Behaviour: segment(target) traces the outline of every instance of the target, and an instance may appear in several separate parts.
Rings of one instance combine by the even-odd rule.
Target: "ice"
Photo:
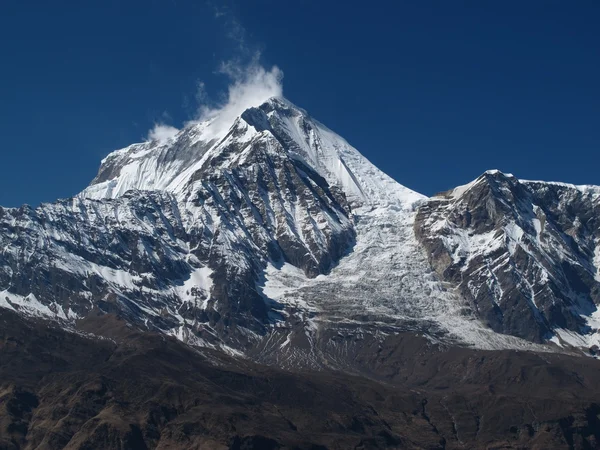
[[[452,338],[466,345],[486,349],[510,348],[549,351],[546,347],[533,344],[511,336],[500,335],[484,327],[480,321],[461,314],[464,304],[459,295],[445,286],[431,270],[426,258],[413,233],[414,212],[386,207],[361,210],[357,222],[356,244],[351,253],[342,259],[330,273],[312,279],[293,266],[285,264],[279,268],[270,264],[265,273],[267,281],[263,289],[264,295],[284,305],[318,313],[311,322],[315,325],[313,333],[333,322],[346,322],[364,326],[376,323],[382,323],[402,329],[415,321],[421,321],[423,329],[442,330]],[[369,317],[369,322],[364,322],[360,317]]]

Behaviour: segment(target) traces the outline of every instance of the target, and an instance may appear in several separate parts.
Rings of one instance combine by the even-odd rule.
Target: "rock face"
[[[455,286],[468,301],[477,316],[481,318],[495,331],[539,342],[553,337],[554,333],[568,330],[576,334],[594,333],[588,322],[600,303],[600,288],[598,273],[598,246],[600,238],[600,187],[578,187],[559,183],[523,182],[497,171],[490,171],[471,183],[435,197],[420,207],[415,224],[416,235],[427,250],[430,262],[440,277]]]
[[[599,297],[600,188],[523,181],[497,172],[488,172],[472,183],[430,199],[401,186],[375,167],[347,142],[285,99],[273,98],[240,114],[227,130],[217,119],[189,125],[170,140],[138,143],[113,153],[103,160],[97,178],[77,197],[33,208],[0,209],[0,305],[24,314],[54,319],[69,327],[96,312],[115,313],[140,328],[172,335],[191,345],[218,348],[265,363],[292,368],[341,368],[362,373],[370,368],[356,363],[364,348],[384,341],[387,336],[405,332],[420,332],[434,341],[489,349],[512,348],[555,350],[568,346],[589,348],[599,343],[600,315],[595,312]]]
[[[85,316],[94,309],[122,313],[133,322],[203,344],[222,340],[218,336],[227,335],[228,343],[241,348],[245,345],[244,333],[263,333],[279,306],[267,303],[256,287],[268,261],[285,261],[299,268],[310,278],[327,272],[354,243],[353,225],[349,217],[351,208],[344,194],[301,160],[293,157],[271,133],[263,130],[266,115],[260,110],[249,110],[236,122],[214,151],[189,173],[183,187],[177,190],[139,191],[137,186],[122,192],[115,188],[115,179],[128,173],[130,161],[139,162],[149,151],[156,160],[152,170],[166,171],[173,166],[178,174],[186,165],[199,162],[189,156],[201,158],[209,144],[191,144],[194,128],[183,133],[172,147],[162,146],[148,150],[151,144],[135,146],[106,158],[93,185],[79,197],[36,208],[3,209],[0,218],[0,245],[6,249],[0,271],[3,304],[12,308],[68,320]],[[137,168],[140,183],[149,182],[148,174]],[[108,186],[102,195],[96,195],[99,184]],[[235,333],[238,325],[245,332]]]

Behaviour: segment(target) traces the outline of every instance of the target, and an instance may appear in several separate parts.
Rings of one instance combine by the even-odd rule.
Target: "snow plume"
[[[209,122],[203,133],[205,138],[212,139],[222,137],[228,130],[236,118],[242,114],[247,108],[259,106],[271,97],[282,97],[283,89],[282,85],[283,73],[276,65],[268,70],[258,63],[258,54],[250,63],[245,65],[235,62],[222,63],[219,72],[230,79],[229,86],[222,102],[215,103],[209,102],[204,83],[199,81],[196,99],[200,104],[195,118],[185,124],[189,126],[203,122]],[[147,135],[147,140],[155,140],[162,144],[173,137],[179,132],[178,128],[158,122]]]
[[[283,90],[282,85],[283,73],[277,66],[273,66],[269,71],[253,60],[251,64],[244,66],[230,62],[222,64],[220,72],[228,76],[231,80],[225,101],[215,106],[204,105],[199,108],[198,116],[193,122],[212,121],[208,130],[214,137],[219,137],[227,131],[235,119],[248,108],[259,106],[271,97],[281,97]]]
[[[161,123],[156,123],[152,129],[149,132],[147,136],[147,140],[152,141],[157,141],[160,143],[164,143],[173,138],[179,131],[178,129],[172,126]]]
[[[273,66],[269,69],[260,64],[261,52],[261,47],[248,38],[247,31],[237,16],[235,8],[230,4],[221,0],[205,0],[205,5],[212,10],[215,20],[219,22],[223,28],[223,32],[232,45],[230,49],[233,59],[222,63],[216,71],[216,75],[222,75],[228,78],[229,84],[226,91],[216,95],[209,96],[207,87],[203,81],[198,81],[195,96],[195,101],[197,106],[196,113],[184,126],[192,126],[203,122],[207,122],[202,132],[203,138],[212,139],[223,137],[236,119],[248,108],[259,106],[271,97],[282,97],[282,85],[283,73],[277,66]],[[148,134],[148,140],[156,140],[162,143],[168,141],[180,130],[159,121]]]

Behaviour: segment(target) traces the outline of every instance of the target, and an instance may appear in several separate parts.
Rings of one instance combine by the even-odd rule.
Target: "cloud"
[[[230,82],[223,101],[215,103],[209,101],[204,82],[198,82],[195,98],[199,105],[195,117],[186,123],[186,127],[202,122],[210,121],[210,125],[204,131],[204,139],[212,139],[222,137],[229,129],[237,117],[241,115],[246,109],[259,106],[272,97],[281,97],[283,93],[283,73],[277,66],[273,66],[268,70],[258,63],[259,54],[255,56],[248,65],[244,65],[236,61],[231,61],[220,64],[219,72],[229,78]],[[147,135],[147,140],[164,143],[175,136],[180,130],[172,126],[157,122]]]
[[[237,47],[237,51],[243,54],[251,51],[248,45],[247,33],[246,29],[241,23],[233,9],[229,5],[221,4],[216,4],[212,1],[208,1],[207,4],[213,11],[215,19],[223,25],[226,37],[232,41]]]
[[[221,63],[217,69],[216,74],[224,76],[230,81],[226,91],[212,97],[220,100],[212,101],[207,87],[203,81],[198,81],[194,96],[186,96],[186,108],[191,107],[190,103],[195,102],[197,106],[192,119],[185,123],[184,128],[201,122],[210,121],[210,125],[204,129],[204,138],[209,139],[221,137],[228,131],[235,119],[243,113],[247,108],[259,106],[271,97],[281,97],[283,93],[283,73],[276,65],[266,69],[260,62],[261,54],[256,45],[248,44],[248,33],[229,6],[211,0],[207,0],[207,5],[212,8],[216,19],[222,23],[226,36],[234,45],[234,58]],[[148,139],[163,142],[173,137],[179,130],[162,122],[155,124],[154,128],[148,132]],[[171,121],[166,117],[163,121]]]
[[[152,129],[149,132],[147,136],[147,140],[152,141],[157,141],[160,143],[166,142],[174,137],[179,131],[178,129],[172,126],[161,123],[156,123]]]
[[[205,83],[202,81],[198,81],[196,85],[196,89],[195,98],[197,105],[201,105],[207,102],[209,98],[206,90]]]
[[[217,19],[226,16],[226,15],[228,12],[226,9],[218,6],[212,5],[213,7],[214,17]]]
[[[210,133],[215,137],[220,136],[229,129],[236,117],[242,114],[247,108],[259,106],[271,97],[281,97],[283,93],[283,73],[277,66],[273,66],[269,71],[256,62],[258,58],[254,58],[249,65],[244,66],[236,62],[223,63],[219,71],[230,79],[226,100],[216,105],[200,105],[197,116],[192,122],[196,123],[211,120]]]

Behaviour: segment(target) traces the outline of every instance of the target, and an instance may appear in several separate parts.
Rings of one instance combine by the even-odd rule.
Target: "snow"
[[[587,350],[594,345],[600,346],[600,332],[596,331],[585,335],[581,334],[565,329],[558,328],[554,330],[554,336],[549,340],[558,346],[563,348],[566,346],[576,348],[580,348],[583,353],[587,355],[589,354]],[[597,325],[600,318],[596,312],[595,314],[595,318],[590,319],[587,323],[593,323]]]
[[[557,186],[577,190],[585,195],[590,195],[594,201],[600,199],[600,186],[592,185],[577,185],[561,182],[546,181],[530,180],[518,180],[524,184],[539,184],[544,185]]]
[[[192,255],[188,255],[190,266],[190,273],[186,279],[179,281],[172,281],[164,280],[159,285],[161,289],[152,289],[144,285],[144,279],[154,278],[151,273],[134,274],[127,270],[110,267],[92,262],[80,256],[68,252],[60,245],[53,247],[52,267],[67,273],[75,275],[86,284],[92,274],[103,280],[109,291],[127,299],[146,315],[153,316],[159,316],[161,312],[159,308],[144,304],[139,298],[140,293],[151,295],[154,301],[158,301],[166,299],[176,299],[176,305],[186,302],[197,302],[199,298],[203,303],[198,308],[206,308],[212,287],[212,270],[204,266],[199,266],[199,261]],[[74,319],[73,311],[63,311],[61,307],[56,304],[52,309],[38,301],[33,295],[23,298],[9,292],[5,291],[0,302],[0,306],[12,308],[11,304],[6,301],[5,296],[14,304],[20,305],[21,310],[29,314],[61,319]],[[147,254],[149,258],[156,258],[155,250],[141,244],[145,241],[141,238],[138,242],[138,252]],[[64,241],[66,237],[52,229],[54,238],[59,242]],[[128,220],[127,224],[130,230],[136,228],[132,222]],[[80,297],[86,297],[89,291],[79,292]],[[157,232],[146,222],[144,227],[150,227],[150,232]],[[175,316],[177,311],[172,311]],[[74,208],[78,206],[71,204]]]
[[[453,189],[450,193],[450,197],[454,199],[457,199],[461,197],[473,187],[482,181],[480,178],[477,179],[467,184],[459,186]]]
[[[61,306],[56,304],[51,305],[55,311],[46,305],[42,304],[32,293],[24,297],[5,290],[0,292],[0,307],[13,310],[29,316],[44,318],[56,318],[64,320],[71,319],[76,319],[77,315],[70,309],[65,312]]]
[[[306,277],[303,272],[287,263],[279,267],[270,263],[265,272],[266,282],[262,291],[264,295],[285,306],[318,313],[307,322],[315,326],[307,331],[312,335],[333,323],[349,323],[367,327],[375,323],[404,330],[416,321],[422,323],[424,327],[443,330],[453,339],[473,347],[485,349],[507,348],[549,350],[545,347],[510,336],[498,334],[483,326],[480,321],[462,314],[465,305],[457,293],[447,288],[432,271],[423,252],[412,231],[415,216],[414,212],[387,207],[379,207],[362,211],[356,223],[357,233],[355,248],[328,274],[312,278]],[[370,321],[364,322],[360,317],[368,316]],[[286,345],[289,336],[280,345]]]
[[[210,298],[210,294],[213,283],[211,276],[213,271],[207,267],[200,267],[192,271],[188,279],[184,281],[183,285],[175,289],[179,297],[184,301],[194,303],[197,301],[198,295],[201,295],[205,297],[203,300],[201,305],[195,305],[199,308],[206,309]]]
[[[504,242],[502,234],[500,234],[495,230],[477,235],[471,235],[468,230],[460,229],[451,226],[453,233],[442,237],[446,247],[452,250],[452,257],[454,264],[464,260],[467,264],[472,258],[483,255],[487,255],[502,247]],[[466,263],[463,269],[466,269]]]
[[[533,221],[534,228],[536,232],[536,237],[539,239],[542,232],[542,227],[541,222],[539,219],[535,218]]]
[[[341,186],[349,198],[359,204],[382,205],[388,205],[392,204],[407,209],[412,209],[416,203],[425,199],[426,197],[401,185],[378,169],[345,140],[317,121],[313,121],[316,132],[314,139],[318,159],[310,164],[332,184],[337,184]]]
[[[118,165],[119,169],[113,178],[97,183],[93,183],[80,193],[79,197],[99,199],[120,197],[130,190],[157,190],[181,194],[192,176],[212,158],[219,156],[225,148],[233,142],[248,143],[259,134],[254,128],[250,127],[239,116],[226,134],[213,128],[222,126],[216,117],[203,122],[191,124],[168,141],[158,140],[137,144],[115,151],[103,159],[100,171],[109,163]],[[232,129],[237,131],[235,138],[231,133]]]
[[[514,222],[510,222],[509,224],[504,227],[504,234],[505,232],[507,246],[510,254],[514,255],[517,247],[521,241],[522,237],[523,237],[524,233],[523,229]]]
[[[510,178],[514,178],[514,175],[510,173],[504,173],[497,169],[486,170],[485,174],[494,175],[503,175],[506,177]]]
[[[262,292],[267,298],[278,302],[285,305],[303,309],[304,311],[317,310],[315,306],[306,301],[300,296],[295,294],[302,286],[307,284],[310,279],[306,276],[302,270],[288,263],[284,263],[280,268],[275,267],[270,261],[265,270],[265,278],[266,282],[262,288]]]
[[[454,199],[458,199],[464,195],[468,191],[473,187],[485,181],[485,175],[502,175],[509,178],[514,178],[514,175],[509,173],[505,174],[500,171],[496,169],[492,170],[488,170],[481,176],[477,178],[473,181],[467,184],[456,187],[449,192],[450,198]]]
[[[595,268],[596,268],[596,273],[595,277],[596,281],[600,282],[600,239],[598,239],[595,244],[594,255],[593,263]]]
[[[240,117],[234,120],[227,133],[211,131],[217,122],[222,129],[222,124],[218,116],[204,122],[193,124],[178,134],[176,139],[167,143],[156,141],[132,146],[116,151],[103,160],[103,164],[118,162],[120,167],[118,174],[112,179],[90,185],[79,196],[91,198],[116,198],[133,189],[142,190],[161,190],[181,195],[191,177],[210,160],[220,155],[232,143],[244,144],[247,149],[254,140],[273,138],[270,131],[258,132]],[[268,101],[277,108],[270,114],[271,118],[298,146],[300,153],[294,154],[327,179],[329,183],[339,185],[353,202],[361,205],[394,204],[402,208],[411,208],[425,197],[399,184],[379,170],[346,141],[338,135],[307,115],[304,111],[281,98],[273,98]],[[199,145],[195,156],[179,154],[190,147],[178,144],[185,141],[204,142],[205,146]],[[244,156],[243,150],[225,165],[232,166]],[[293,114],[278,114],[278,108],[290,109]],[[303,127],[306,122],[311,130],[308,134]]]

